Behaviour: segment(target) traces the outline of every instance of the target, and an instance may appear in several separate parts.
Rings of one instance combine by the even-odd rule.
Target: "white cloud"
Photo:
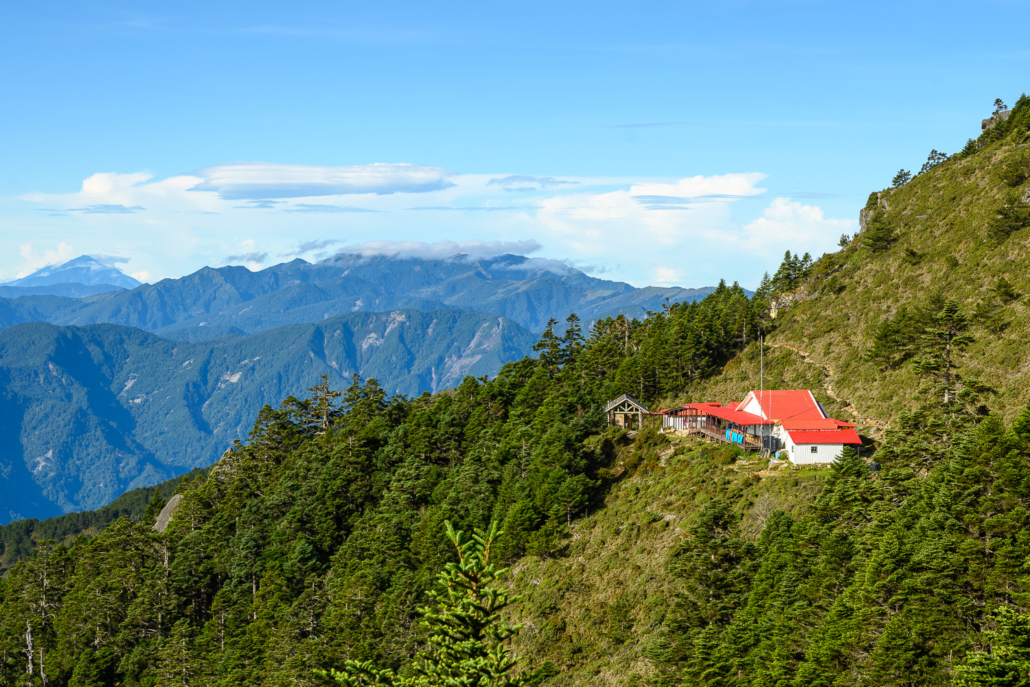
[[[679,179],[535,177],[516,174],[453,175],[440,167],[409,165],[374,165],[339,167],[244,163],[204,168],[200,173],[159,179],[146,172],[95,174],[84,180],[81,189],[65,194],[28,194],[19,199],[35,204],[20,240],[9,240],[0,268],[11,274],[21,268],[16,246],[31,237],[36,245],[55,245],[73,230],[81,251],[132,255],[132,270],[147,270],[155,279],[186,274],[206,265],[225,264],[228,256],[254,270],[295,254],[318,259],[331,252],[408,257],[445,258],[462,252],[477,260],[507,253],[536,255],[540,268],[558,272],[567,259],[636,285],[657,284],[695,286],[716,283],[721,276],[754,286],[763,270],[774,269],[784,250],[818,253],[834,249],[841,231],[853,231],[856,222],[826,217],[822,208],[784,198],[758,203],[765,175],[756,172],[684,177]],[[64,216],[42,215],[40,209],[77,210]],[[33,254],[33,267],[58,259]],[[332,194],[307,201],[296,194]],[[320,241],[300,241],[302,236],[318,236]]]
[[[25,277],[43,267],[63,263],[73,258],[73,249],[71,245],[61,241],[54,249],[44,251],[40,254],[36,253],[31,243],[21,244],[19,252],[26,263],[17,274],[18,279]]]
[[[151,274],[147,271],[146,270],[133,273],[130,276],[142,283],[149,283],[151,279]]]
[[[639,183],[632,186],[629,193],[636,197],[655,197],[685,200],[710,199],[727,200],[758,195],[766,191],[755,185],[767,177],[763,173],[731,173],[731,174],[707,176],[697,176],[681,179],[673,183]]]
[[[333,167],[267,163],[234,163],[215,165],[201,169],[199,173],[205,178],[191,190],[198,191],[214,191],[225,200],[293,198],[351,194],[368,194],[385,195],[397,193],[422,193],[441,190],[454,185],[447,179],[454,174],[444,168],[423,165],[378,163],[367,165]]]
[[[473,259],[484,259],[505,254],[526,255],[540,250],[541,246],[535,240],[513,241],[515,242],[471,240],[459,242],[447,240],[431,243],[416,241],[376,241],[343,247],[338,251],[337,255],[349,254],[365,257],[382,256],[405,258],[445,259],[461,253]]]
[[[682,278],[678,270],[668,267],[657,265],[653,273],[655,283],[663,285],[680,283]]]
[[[806,250],[814,254],[831,250],[837,244],[840,234],[853,232],[858,223],[854,220],[826,218],[822,209],[818,206],[806,205],[793,201],[789,198],[780,197],[775,199],[763,212],[762,216],[743,226],[743,239],[754,249],[764,250],[774,247],[797,247],[793,250]]]

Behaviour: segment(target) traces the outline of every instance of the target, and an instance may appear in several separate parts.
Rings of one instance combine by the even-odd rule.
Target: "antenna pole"
[[[760,352],[760,408],[762,407],[762,403],[764,400],[764,337],[759,330]],[[767,439],[768,436],[768,428],[766,424],[763,433]]]

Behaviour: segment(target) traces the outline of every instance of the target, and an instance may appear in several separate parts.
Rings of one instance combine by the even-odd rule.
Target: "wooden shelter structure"
[[[644,418],[651,415],[647,407],[626,394],[624,394],[606,404],[604,409],[607,415],[609,425],[614,425],[631,430],[640,429],[644,423]]]
[[[722,443],[736,444],[747,450],[771,450],[769,429],[774,423],[760,416],[736,409],[738,404],[723,405],[719,403],[687,403],[683,407],[659,411],[663,418],[663,428],[682,431]]]

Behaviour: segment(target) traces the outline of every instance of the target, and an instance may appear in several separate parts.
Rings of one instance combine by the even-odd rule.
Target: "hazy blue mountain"
[[[637,318],[665,303],[700,298],[713,289],[635,288],[628,284],[595,278],[561,263],[509,255],[479,261],[460,255],[444,260],[339,255],[316,264],[295,260],[255,272],[242,267],[204,268],[186,277],[94,294],[67,289],[71,279],[112,279],[114,270],[87,256],[40,272],[0,291],[0,430],[0,521],[18,515],[42,517],[69,510],[102,505],[128,487],[148,484],[212,462],[250,424],[263,403],[278,403],[285,395],[302,393],[326,370],[340,383],[354,371],[377,377],[388,391],[411,394],[453,387],[466,374],[493,375],[505,361],[525,355],[546,322],[576,312],[585,323],[621,313]],[[50,289],[54,293],[25,295],[30,289]]]
[[[389,393],[415,394],[452,387],[468,374],[479,376],[495,373],[503,363],[529,354],[536,336],[507,318],[464,310],[448,309],[431,311],[399,310],[383,313],[354,312],[313,324],[290,325],[247,336],[229,336],[202,342],[172,341],[136,328],[105,324],[82,327],[60,327],[43,323],[20,324],[0,333],[0,523],[23,517],[46,517],[62,512],[102,506],[127,489],[152,484],[216,460],[235,438],[244,437],[264,403],[276,405],[288,395],[302,395],[327,372],[334,387],[344,387],[355,372],[378,379]]]
[[[82,298],[103,293],[120,290],[122,287],[106,284],[89,285],[76,283],[58,283],[49,285],[27,286],[12,286],[0,285],[0,297],[7,298],[18,298],[23,296],[40,295],[50,295],[74,298]]]
[[[39,287],[72,284],[92,286],[107,286],[115,288],[130,289],[140,286],[141,282],[123,273],[115,267],[104,264],[91,256],[84,255],[64,263],[45,267],[25,277],[6,283],[5,286],[26,287]]]
[[[703,298],[713,287],[694,289],[649,287],[641,290],[624,283],[595,278],[561,263],[508,255],[476,261],[462,255],[443,260],[366,257],[345,254],[314,264],[299,259],[254,272],[242,267],[205,268],[181,278],[163,280],[155,284],[82,298],[29,298],[0,299],[0,327],[28,321],[44,321],[60,325],[110,323],[132,326],[160,333],[200,327],[225,327],[251,333],[289,324],[319,321],[351,312],[392,310],[402,308],[421,310],[452,308],[475,310],[505,316],[538,333],[552,317],[561,321],[573,311],[587,324],[600,317],[622,313],[636,317],[659,308],[668,299],[673,302]]]

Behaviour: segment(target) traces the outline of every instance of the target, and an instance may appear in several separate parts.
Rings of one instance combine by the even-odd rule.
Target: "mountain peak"
[[[7,286],[31,287],[61,284],[79,284],[91,286],[102,285],[110,285],[121,288],[132,289],[142,285],[139,281],[125,274],[113,265],[106,264],[96,257],[88,255],[83,255],[63,263],[46,266],[25,277],[6,283]]]

